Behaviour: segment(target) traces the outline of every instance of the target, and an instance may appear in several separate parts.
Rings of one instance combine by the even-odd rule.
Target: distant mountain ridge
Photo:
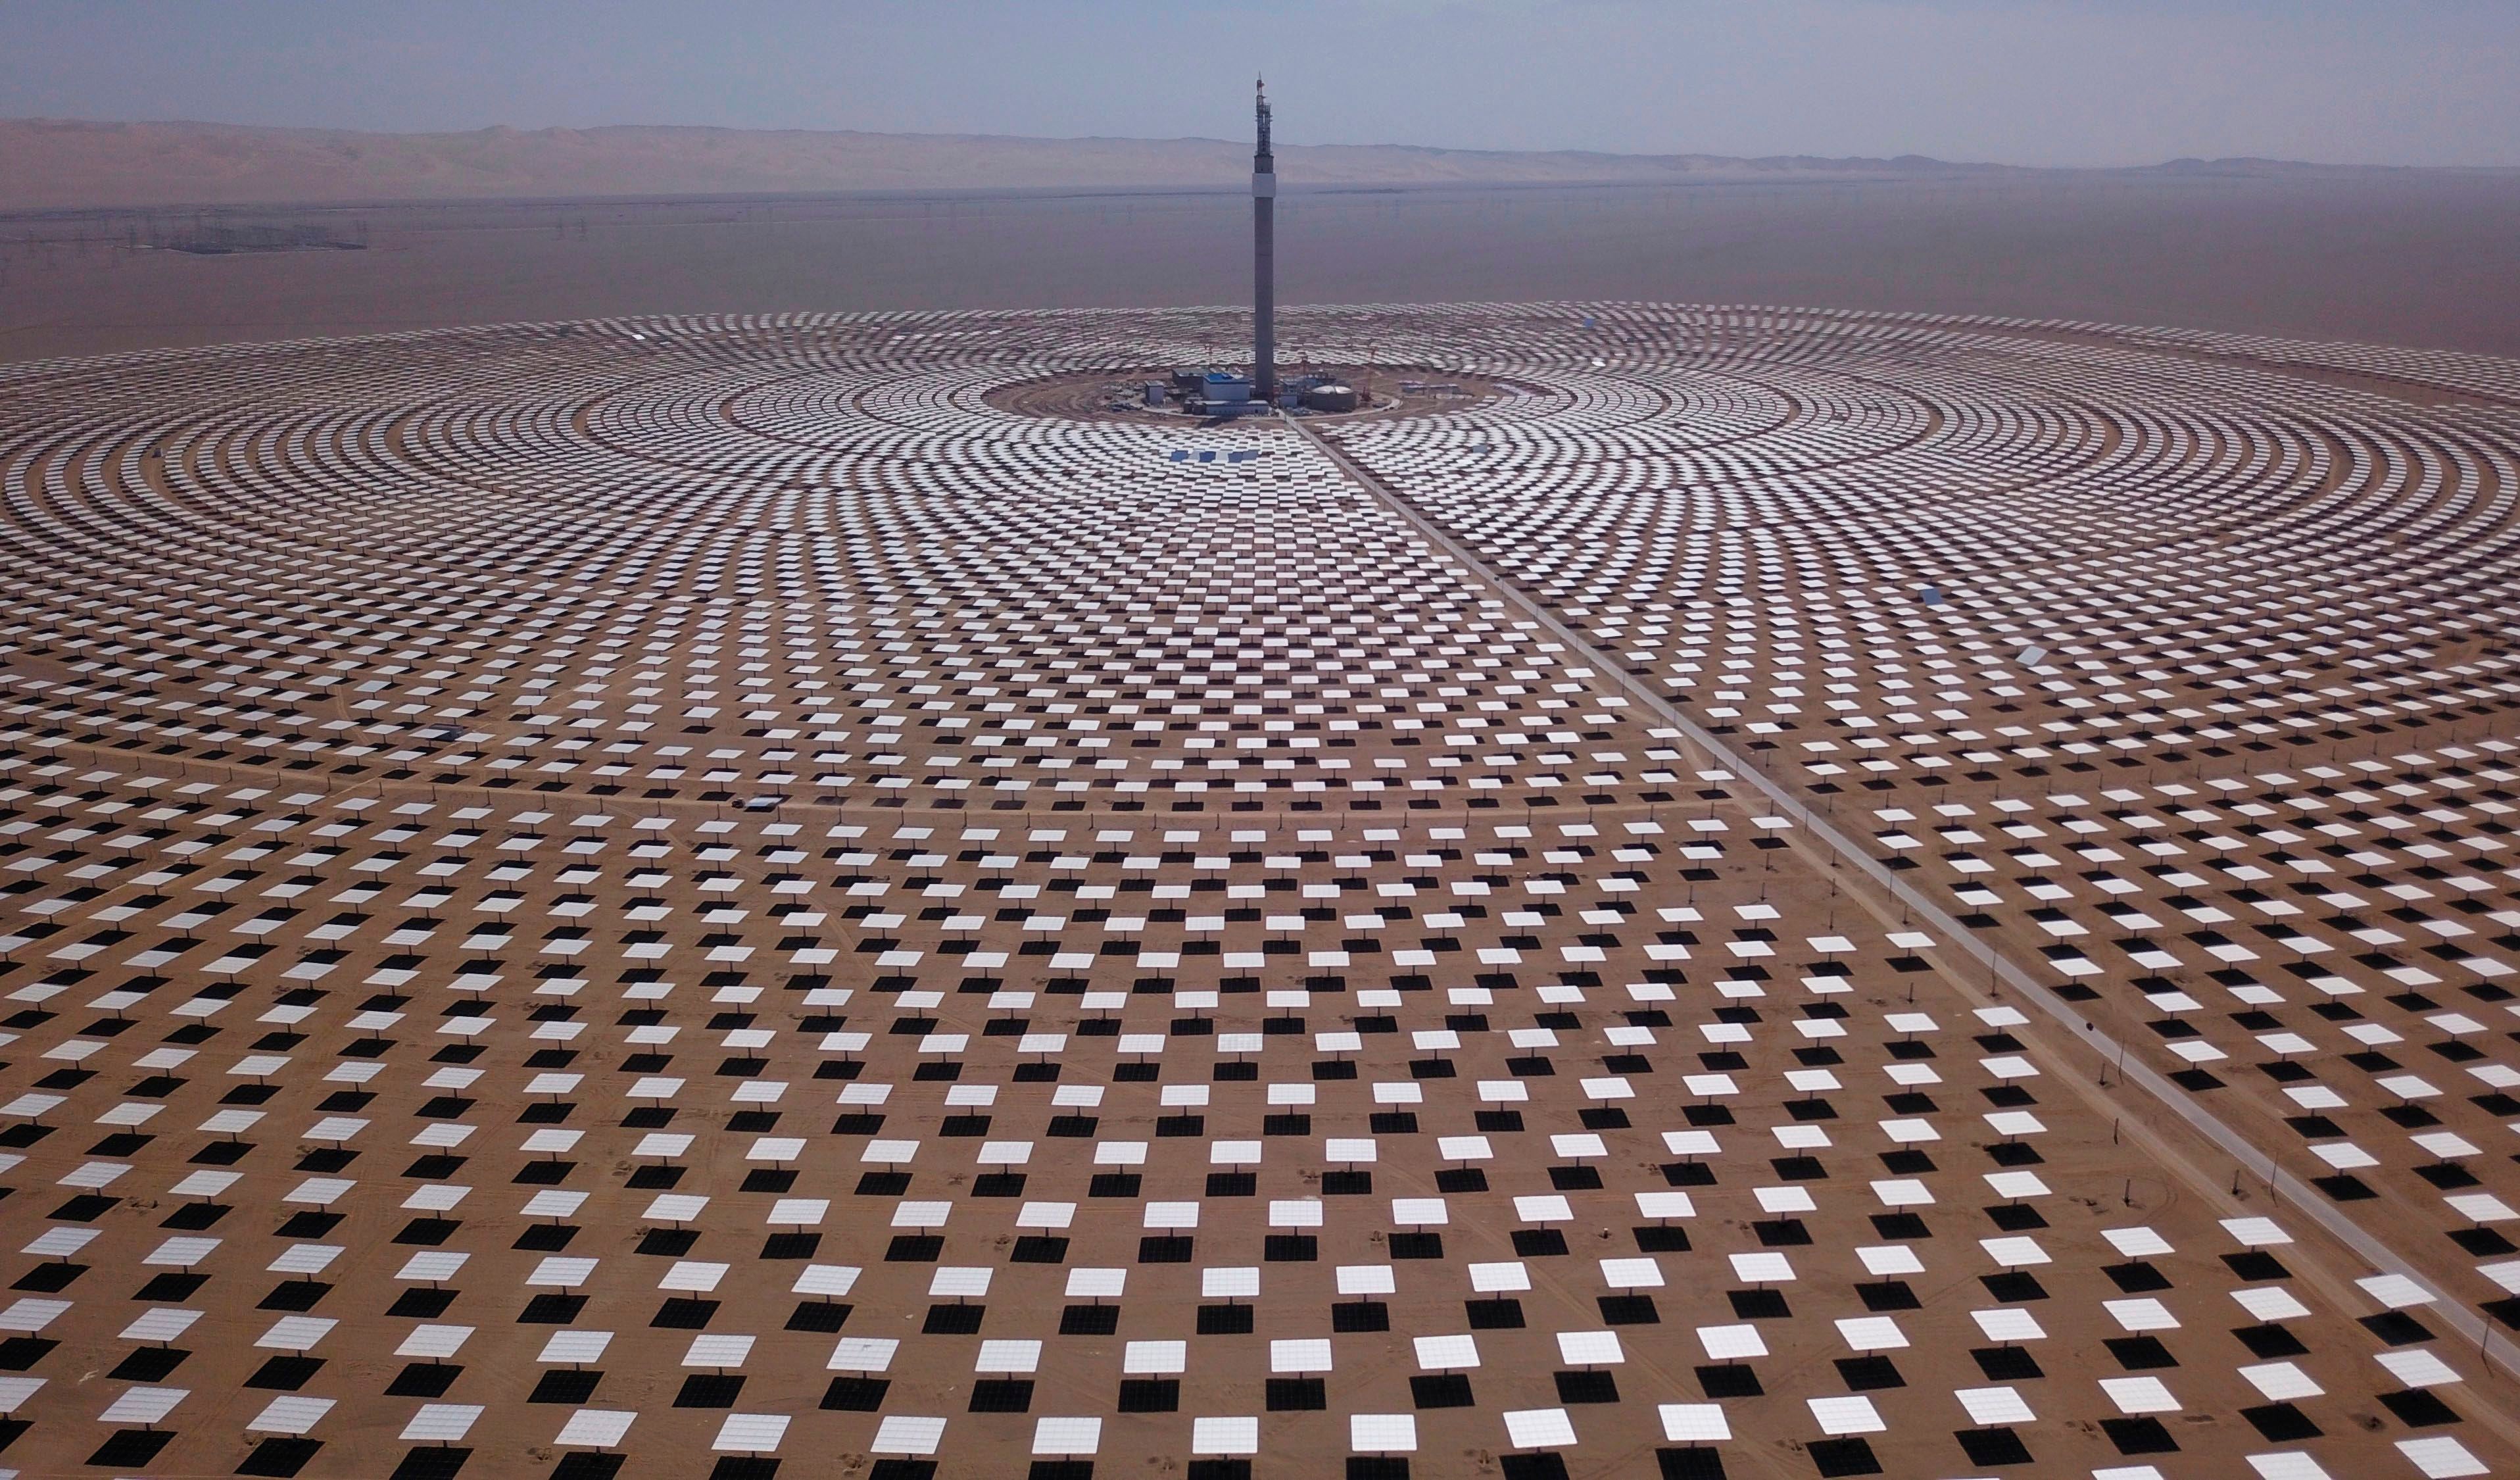
[[[637,125],[523,130],[501,126],[461,133],[397,134],[198,123],[0,119],[0,210],[518,198],[809,193],[878,190],[1233,186],[1248,174],[1247,143],[1206,139],[1072,139]],[[1867,179],[2042,172],[2019,166],[1955,163],[1912,155],[1890,158],[1473,151],[1388,145],[1282,146],[1280,171],[1290,187],[1614,183],[1674,180]],[[2215,174],[2323,171],[2330,167],[2271,161],[2182,159],[2152,170]]]

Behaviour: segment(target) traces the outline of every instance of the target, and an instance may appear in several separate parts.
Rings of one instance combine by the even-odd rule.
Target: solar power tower
[[[1275,402],[1276,390],[1274,356],[1274,205],[1276,187],[1271,140],[1271,110],[1265,94],[1265,78],[1260,78],[1256,94],[1256,144],[1252,181],[1254,207],[1255,353],[1253,373],[1253,395],[1265,405]]]

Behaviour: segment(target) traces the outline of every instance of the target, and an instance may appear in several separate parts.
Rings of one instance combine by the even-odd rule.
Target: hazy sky
[[[172,118],[406,131],[641,122],[1039,135],[1244,136],[1250,74],[1268,72],[1286,142],[1737,154],[1897,155],[2097,165],[2240,154],[2344,162],[2520,164],[2520,0],[0,0],[0,116]]]

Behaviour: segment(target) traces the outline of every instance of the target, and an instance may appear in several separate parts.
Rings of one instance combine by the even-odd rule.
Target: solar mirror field
[[[1591,302],[1278,310],[1283,363],[1368,340],[1387,374],[1353,415],[1187,417],[1112,401],[1248,324],[1231,311],[814,314],[534,324],[0,365],[0,1475],[374,1477],[2448,1477],[2520,1474],[2520,859],[2511,849],[2520,761],[2520,361],[2075,322]]]

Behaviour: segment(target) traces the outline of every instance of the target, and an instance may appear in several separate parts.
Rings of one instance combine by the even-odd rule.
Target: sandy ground
[[[1291,175],[1280,211],[1281,302],[1314,304],[1625,298],[2078,318],[2520,353],[2520,186],[2499,175],[2315,179],[2067,177],[1997,182],[1312,192]],[[1248,201],[1219,194],[1069,193],[641,202],[570,202],[242,214],[236,220],[316,223],[369,243],[367,249],[202,257],[111,246],[175,238],[193,219],[168,213],[0,220],[0,358],[613,314],[1204,304],[1247,300]]]
[[[872,190],[1213,188],[1240,186],[1250,167],[1248,143],[1214,139],[1040,138],[650,126],[527,130],[494,127],[464,133],[387,134],[175,122],[115,123],[0,118],[0,210],[336,202],[688,196]],[[1412,147],[1286,145],[1278,152],[1283,167],[1311,183],[1347,186],[1899,178],[2036,173],[2005,167],[1919,159],[1647,156],[1570,152],[1497,152]],[[2200,167],[2258,173],[2355,173],[2260,160]]]

